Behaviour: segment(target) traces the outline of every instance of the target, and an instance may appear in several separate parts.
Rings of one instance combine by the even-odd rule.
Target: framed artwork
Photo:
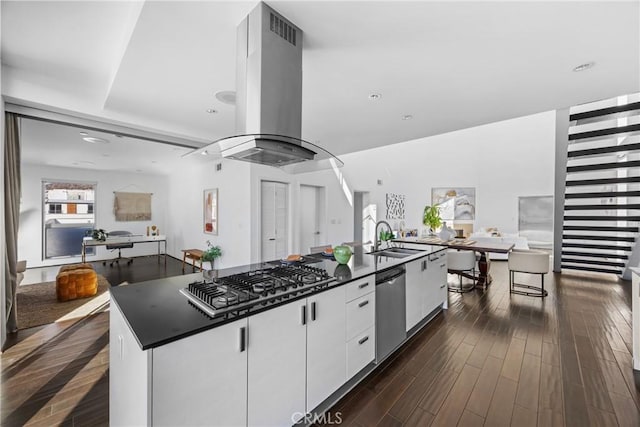
[[[553,233],[554,200],[553,196],[522,196],[518,198],[518,226],[519,232],[535,230],[536,231],[544,231],[549,233]]]
[[[405,195],[396,194],[390,193],[386,193],[386,206],[387,210],[386,219],[405,219]]]
[[[218,233],[218,189],[216,188],[214,189],[210,189],[204,190],[203,207],[204,205],[204,219],[203,230],[205,233],[217,235]]]
[[[432,188],[432,205],[440,205],[440,213],[443,220],[452,221],[471,221],[475,220],[476,201],[475,187],[446,187],[444,188]]]

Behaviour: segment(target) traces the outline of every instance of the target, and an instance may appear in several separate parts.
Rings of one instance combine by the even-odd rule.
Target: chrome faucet
[[[383,220],[377,222],[375,228],[374,247],[373,252],[377,252],[380,243],[378,230],[379,226],[383,224],[387,226],[389,232],[393,233],[392,229],[388,222],[387,222]]]

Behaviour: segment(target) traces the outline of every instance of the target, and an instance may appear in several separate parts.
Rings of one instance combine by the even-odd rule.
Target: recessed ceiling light
[[[372,93],[368,96],[369,100],[377,100],[381,99],[381,94],[377,93]]]
[[[109,157],[111,156],[107,153],[103,153],[102,156],[103,157]]]
[[[573,68],[574,73],[575,72],[579,72],[587,70],[592,68],[595,66],[595,62],[587,62],[589,63],[584,63],[577,66]]]
[[[83,131],[78,133],[83,136],[87,136],[90,135],[86,132]]]
[[[216,99],[217,99],[221,102],[226,103],[224,104],[235,105],[236,103],[236,92],[234,91],[220,91],[215,94]]]
[[[206,150],[205,150],[201,152],[201,155],[206,156],[208,155],[208,151]]]
[[[85,137],[81,139],[85,140],[84,141],[95,144],[105,144],[111,142],[107,140],[102,138],[90,137]]]
[[[151,161],[152,164],[156,164],[158,162],[154,160]]]
[[[214,114],[218,112],[217,110],[209,108],[209,109],[206,110],[207,113]]]
[[[410,120],[414,117],[411,115],[403,115],[402,118],[402,120]]]
[[[123,138],[125,136],[118,134],[114,134],[115,137],[119,138]]]

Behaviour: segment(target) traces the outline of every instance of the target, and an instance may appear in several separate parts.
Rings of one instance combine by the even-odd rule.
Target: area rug
[[[36,284],[19,286],[17,294],[17,306],[18,328],[22,329],[77,318],[104,311],[108,308],[110,283],[101,275],[97,274],[98,288],[96,296],[58,303],[56,296],[56,282],[47,282]]]

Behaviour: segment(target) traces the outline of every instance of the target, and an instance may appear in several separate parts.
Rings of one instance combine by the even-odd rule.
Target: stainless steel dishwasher
[[[406,319],[405,315],[406,309],[405,270],[405,266],[403,265],[376,274],[376,363],[381,362],[401,344],[406,337]]]

